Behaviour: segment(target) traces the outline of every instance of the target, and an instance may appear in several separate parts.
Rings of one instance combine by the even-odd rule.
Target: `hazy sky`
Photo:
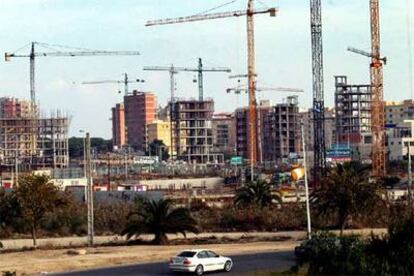
[[[147,80],[145,84],[129,86],[147,91],[153,91],[157,94],[159,104],[165,105],[169,96],[169,76],[167,72],[152,72],[142,71],[142,67],[148,65],[168,66],[172,63],[177,66],[196,67],[198,57],[203,58],[204,66],[228,66],[237,74],[244,74],[246,70],[246,50],[245,17],[214,20],[163,26],[144,27],[146,20],[195,14],[231,1],[224,0],[0,0],[0,52],[13,52],[32,41],[102,50],[139,50],[142,56],[84,57],[43,57],[36,60],[36,79],[37,97],[43,110],[48,112],[55,109],[63,109],[72,116],[70,135],[79,135],[79,129],[89,130],[92,135],[111,138],[110,107],[122,100],[122,94],[118,94],[118,90],[123,91],[123,86],[109,84],[99,85],[81,85],[83,81],[122,79],[122,73],[128,73],[131,79],[140,78]],[[311,80],[311,56],[308,0],[260,0],[255,6],[277,6],[280,10],[276,18],[264,14],[256,17],[256,57],[259,86],[279,86],[305,89],[299,99],[301,107],[309,107],[312,101]],[[347,45],[370,51],[369,22],[369,0],[328,0],[323,2],[323,20],[325,99],[328,106],[332,106],[334,99],[334,75],[348,75],[350,83],[369,84],[369,59],[346,51]],[[381,15],[382,53],[387,56],[389,62],[384,70],[385,100],[397,100],[410,98],[408,81],[407,10],[414,17],[414,3],[408,10],[406,4],[409,0],[382,0],[381,5]],[[0,61],[0,96],[11,96],[29,99],[29,60],[25,58],[16,58],[9,62]],[[226,95],[225,89],[237,85],[236,81],[228,78],[226,73],[205,73],[204,78],[205,96],[215,98],[216,111],[231,111],[247,102],[247,95]],[[197,83],[192,82],[195,74],[182,72],[176,78],[178,97],[198,97]],[[269,99],[275,104],[290,94],[279,92],[263,92],[257,99]],[[218,10],[223,11],[245,9],[246,0],[240,0]],[[17,53],[28,53],[30,48],[26,47]]]

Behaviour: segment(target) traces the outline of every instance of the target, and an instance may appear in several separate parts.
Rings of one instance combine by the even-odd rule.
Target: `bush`
[[[120,203],[104,204],[99,204],[95,207],[94,212],[94,228],[96,234],[121,234],[122,230],[126,228],[127,222],[127,218],[132,209],[132,204],[130,203],[118,202]]]
[[[414,216],[409,216],[398,219],[392,222],[388,230],[388,235],[381,237],[373,236],[366,250],[369,262],[368,265],[368,271],[373,274],[381,275],[414,275]]]
[[[305,210],[300,204],[287,204],[279,208],[272,206],[261,208],[256,208],[252,206],[241,209],[228,205],[222,207],[224,208],[209,208],[200,210],[192,213],[202,231],[264,231],[287,230],[293,230],[302,229],[306,224]]]
[[[338,237],[332,234],[323,233],[317,234],[303,243],[294,250],[297,257],[297,262],[296,271],[300,268],[306,268],[309,275],[400,275],[414,275],[414,216],[407,217],[399,218],[390,225],[388,230],[389,234],[382,236],[372,236],[369,240],[364,240],[357,236],[348,236]]]
[[[298,267],[306,265],[308,266],[308,275],[361,275],[365,274],[364,265],[364,245],[357,236],[350,236],[336,237],[334,234],[322,233],[314,236],[309,240],[303,243],[300,247],[296,248],[295,253],[297,257],[297,263]]]

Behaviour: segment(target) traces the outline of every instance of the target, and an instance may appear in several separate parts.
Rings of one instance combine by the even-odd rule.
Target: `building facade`
[[[189,163],[197,164],[218,163],[223,163],[223,154],[214,152],[213,147],[213,139],[212,120],[214,112],[214,101],[211,99],[206,99],[202,101],[194,100],[186,100],[180,99],[173,102],[172,114],[173,130],[173,146],[175,149],[177,159],[184,160]]]
[[[125,111],[123,102],[115,105],[116,106],[112,108],[112,138],[113,148],[116,149],[120,149],[125,146],[126,142],[125,127]]]
[[[286,161],[290,158],[296,159],[300,151],[300,120],[298,102],[297,96],[292,96],[287,98],[285,103],[281,103],[276,105],[271,108],[264,118],[263,131],[264,132],[263,139],[263,159],[268,162],[280,163]]]
[[[410,99],[411,100],[405,100],[401,102],[385,102],[385,118],[387,138],[386,144],[388,151],[388,156],[389,160],[402,160],[407,158],[408,150],[409,146],[411,155],[414,155],[414,142],[413,138],[414,128],[413,124],[414,116],[414,100]]]
[[[249,160],[251,155],[249,146],[250,144],[251,138],[249,135],[250,126],[248,118],[249,118],[249,107],[237,108],[235,112],[236,142],[236,151],[237,155]],[[262,163],[264,159],[264,151],[268,142],[265,138],[264,130],[264,126],[267,116],[271,109],[270,103],[268,100],[261,101],[257,107],[257,162]]]
[[[152,143],[155,140],[159,140],[163,142],[165,146],[167,146],[168,150],[170,149],[171,145],[171,134],[170,121],[156,120],[146,125],[148,126],[147,127],[148,143]]]
[[[25,100],[9,97],[2,97],[4,98],[0,98],[0,118],[8,119],[13,118],[29,118],[31,115],[31,102],[27,100]]]
[[[147,125],[156,119],[156,97],[154,93],[148,92],[142,92],[134,91],[131,95],[124,96],[125,127],[126,137],[126,142],[129,146],[138,151],[145,152],[147,149],[148,144],[147,137]]]
[[[353,160],[371,162],[372,143],[371,120],[371,104],[372,100],[371,85],[354,85],[348,84],[347,76],[335,76],[335,109],[336,143],[342,145],[346,144],[350,148]]]
[[[236,131],[234,115],[231,113],[219,113],[213,115],[212,121],[213,141],[213,146],[217,151],[229,154],[235,154],[236,136]]]

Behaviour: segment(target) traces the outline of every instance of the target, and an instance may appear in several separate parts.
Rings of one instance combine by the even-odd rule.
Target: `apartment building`
[[[125,127],[126,137],[126,142],[129,146],[138,151],[145,152],[147,149],[148,142],[147,139],[147,125],[156,119],[156,97],[154,93],[148,92],[140,92],[135,90],[132,94],[124,96]]]

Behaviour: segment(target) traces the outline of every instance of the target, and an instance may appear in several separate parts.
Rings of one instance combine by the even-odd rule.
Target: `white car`
[[[221,256],[212,251],[208,250],[200,249],[191,249],[189,250],[185,250],[179,253],[177,256],[170,258],[169,266],[172,271],[177,272],[193,272],[197,274],[197,275],[201,275],[205,272],[223,270],[227,272],[231,271],[233,264],[232,260],[227,257]]]

